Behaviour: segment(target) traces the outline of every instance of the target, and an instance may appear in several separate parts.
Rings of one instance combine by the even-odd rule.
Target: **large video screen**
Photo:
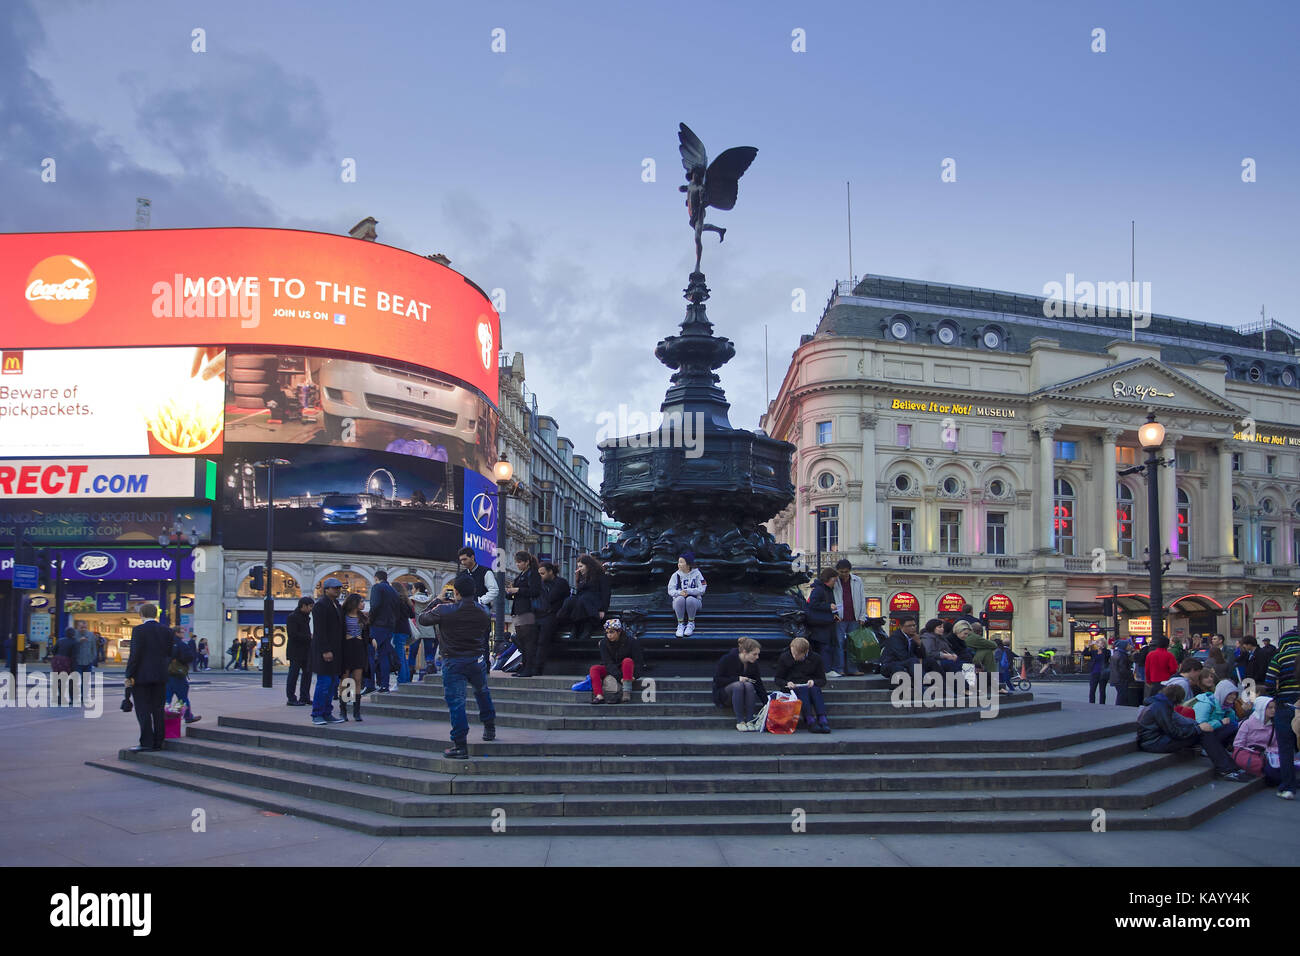
[[[227,358],[226,437],[229,442],[265,442],[323,444],[416,456],[467,468],[489,475],[496,457],[497,412],[477,391],[446,375],[376,359],[328,357],[303,353],[233,353]]]
[[[307,348],[382,356],[451,374],[490,397],[497,396],[499,318],[487,295],[460,273],[428,258],[375,242],[297,230],[250,228],[203,228],[0,235],[0,315],[4,315],[1,347],[20,348],[181,346],[207,343],[268,349]]]
[[[274,486],[274,545],[275,549],[374,554],[453,561],[463,538],[460,499],[463,470],[449,463],[415,456],[326,446],[230,442],[222,466],[220,523],[226,548],[263,549],[266,545],[267,470],[252,463],[276,456],[292,463],[276,467]]]
[[[5,350],[0,357],[0,456],[169,455],[218,454],[223,448],[225,350],[221,348],[162,348]]]

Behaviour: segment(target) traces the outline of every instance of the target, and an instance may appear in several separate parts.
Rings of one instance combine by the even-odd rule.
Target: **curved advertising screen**
[[[219,228],[0,235],[0,315],[4,316],[0,347],[7,349],[192,346],[209,344],[308,348],[370,355],[441,371],[494,398],[497,394],[498,316],[484,293],[461,274],[429,259],[388,246],[346,237],[285,229]]]

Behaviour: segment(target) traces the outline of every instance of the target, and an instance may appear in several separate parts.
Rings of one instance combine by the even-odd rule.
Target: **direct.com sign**
[[[124,459],[0,460],[0,500],[21,499],[190,498],[196,495],[196,459],[143,459]]]

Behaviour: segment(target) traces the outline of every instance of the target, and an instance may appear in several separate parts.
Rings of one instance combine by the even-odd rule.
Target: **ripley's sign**
[[[1173,392],[1165,392],[1152,385],[1129,385],[1121,380],[1117,380],[1112,383],[1113,397],[1144,400],[1149,397],[1162,397],[1171,398],[1175,397]]]

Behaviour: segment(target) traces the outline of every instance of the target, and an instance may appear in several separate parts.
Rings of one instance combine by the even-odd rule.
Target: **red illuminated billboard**
[[[0,235],[0,312],[3,316],[2,349],[189,346],[209,345],[303,347],[376,356],[440,371],[474,386],[495,402],[500,319],[485,294],[462,275],[432,260],[378,243],[312,232],[257,227]]]

